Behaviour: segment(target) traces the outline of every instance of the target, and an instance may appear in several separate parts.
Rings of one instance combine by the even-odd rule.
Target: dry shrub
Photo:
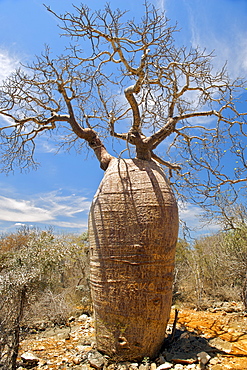
[[[213,301],[237,301],[244,300],[244,296],[243,292],[245,284],[247,267],[247,260],[246,229],[234,230],[226,232],[221,232],[211,236],[199,238],[192,246],[183,240],[178,241],[176,260],[174,288],[174,302],[184,302],[191,303],[201,308],[205,307]]]
[[[88,258],[88,248],[85,236],[78,237],[70,235],[55,236],[51,230],[45,231],[24,228],[13,234],[1,237],[0,246],[0,325],[1,329],[0,348],[0,361],[6,369],[13,367],[17,357],[19,341],[22,327],[26,327],[34,321],[40,319],[60,324],[64,322],[76,304],[80,306],[84,292],[77,289],[78,284],[85,287],[84,291],[88,290],[88,271],[89,267]],[[73,295],[74,300],[70,299]]]

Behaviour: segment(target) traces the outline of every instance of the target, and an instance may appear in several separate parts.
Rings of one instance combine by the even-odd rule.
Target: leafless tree
[[[118,359],[134,359],[144,356],[153,357],[160,347],[168,318],[172,287],[171,277],[175,251],[178,223],[176,202],[166,180],[156,162],[164,165],[177,195],[208,208],[214,206],[215,199],[223,192],[229,192],[232,198],[239,195],[246,182],[246,113],[241,110],[240,99],[246,83],[240,79],[230,81],[225,64],[219,72],[213,69],[213,55],[205,50],[177,46],[174,38],[176,27],[171,26],[164,14],[145,1],[142,20],[129,19],[127,12],[112,9],[108,4],[100,11],[93,12],[85,6],[74,7],[74,13],[59,15],[47,8],[58,20],[65,36],[69,37],[70,43],[62,56],[53,56],[49,48],[31,64],[21,67],[4,82],[0,90],[0,113],[3,120],[0,129],[3,170],[8,171],[18,167],[25,168],[36,165],[34,157],[36,141],[41,135],[52,134],[57,138],[59,148],[74,148],[79,151],[88,146],[93,149],[103,170],[116,161],[106,148],[104,140],[108,137],[124,140],[131,156],[134,148],[137,160],[128,161],[115,173],[117,180],[111,194],[116,194],[117,200],[107,203],[101,191],[102,199],[94,201],[89,226],[90,249],[94,249],[93,274],[98,296],[102,307],[98,309],[100,341],[106,353],[116,355]],[[149,265],[132,262],[127,266],[123,253],[128,254],[136,247],[145,248],[145,255],[149,255]],[[148,182],[149,197],[158,201],[148,210],[133,189],[136,180],[145,194]],[[121,294],[116,295],[113,272],[121,271]],[[145,314],[163,313],[162,320],[152,317],[148,323]],[[135,264],[139,266],[142,280],[132,281],[131,277],[136,276]],[[229,169],[231,155],[238,163]],[[155,285],[144,285],[155,277]],[[104,222],[103,215],[111,217],[110,222]],[[109,259],[109,250],[118,255]],[[131,178],[134,171],[138,172],[139,178]],[[152,288],[159,299],[146,299],[154,295]],[[167,276],[159,275],[156,271],[161,271]],[[108,307],[109,302],[113,302],[115,306]],[[139,343],[141,335],[146,339]],[[164,282],[168,286],[159,288]],[[117,217],[111,215],[117,210]],[[133,268],[129,274],[127,267]],[[143,322],[139,317],[143,312]],[[108,314],[114,311],[116,316]]]
[[[154,159],[167,167],[177,192],[191,197],[194,201],[204,203],[208,200],[208,204],[213,203],[216,195],[229,188],[233,189],[236,184],[245,186],[246,176],[246,147],[244,143],[246,136],[246,113],[241,111],[240,98],[244,91],[244,82],[240,79],[231,82],[224,65],[221,71],[215,72],[213,66],[213,55],[204,50],[181,47],[177,47],[173,38],[176,28],[171,26],[163,14],[146,2],[144,15],[138,24],[135,19],[127,20],[127,13],[118,9],[114,11],[107,5],[102,11],[91,12],[86,6],[75,7],[75,14],[58,15],[48,8],[51,13],[58,18],[65,35],[70,37],[72,43],[62,56],[53,57],[48,47],[35,62],[16,71],[1,87],[0,109],[2,120],[0,131],[2,144],[1,148],[3,171],[13,170],[15,166],[24,168],[36,165],[34,158],[35,142],[39,136],[49,133],[56,134],[60,147],[70,148],[75,145],[80,150],[86,143],[93,149],[103,169],[107,168],[111,156],[104,146],[104,138],[108,136],[124,140],[127,148],[135,148],[137,158],[146,159]],[[238,164],[229,169],[229,161],[232,156],[237,160]],[[158,145],[165,143],[158,152]]]

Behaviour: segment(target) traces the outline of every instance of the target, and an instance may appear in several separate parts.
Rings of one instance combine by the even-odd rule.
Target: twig
[[[178,318],[178,311],[179,313],[178,309],[175,309],[175,315],[173,324],[171,336],[169,342],[172,343],[173,343],[176,329],[176,326]]]

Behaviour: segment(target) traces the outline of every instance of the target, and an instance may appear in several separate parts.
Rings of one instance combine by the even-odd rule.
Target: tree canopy
[[[135,148],[137,158],[148,160],[153,159],[164,165],[177,194],[210,207],[225,193],[233,201],[245,187],[246,177],[246,113],[241,102],[246,86],[245,80],[239,78],[232,81],[224,63],[221,70],[216,71],[213,62],[213,53],[199,49],[178,46],[175,39],[177,28],[171,25],[163,12],[145,1],[142,19],[131,18],[128,12],[119,9],[113,10],[108,4],[100,11],[92,11],[86,6],[74,7],[74,12],[59,15],[49,8],[46,9],[57,17],[64,36],[68,37],[68,46],[60,56],[54,56],[49,47],[29,65],[21,66],[0,86],[0,130],[2,171],[10,171],[17,167],[24,168],[35,166],[35,147],[39,136],[47,134],[54,135],[60,148],[80,150],[89,146],[94,150],[102,169],[106,170],[112,156],[106,148],[106,137],[112,137],[117,140],[124,140],[131,157]]]

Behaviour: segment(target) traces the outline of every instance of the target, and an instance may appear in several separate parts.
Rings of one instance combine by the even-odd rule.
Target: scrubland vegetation
[[[6,368],[15,368],[15,364],[20,336],[30,327],[39,321],[48,322],[63,325],[79,304],[82,310],[91,310],[89,282],[88,248],[85,235],[80,236],[66,235],[55,236],[51,230],[45,231],[23,228],[16,233],[1,237],[0,243],[0,330],[1,334],[0,341],[0,357],[4,362]]]
[[[89,268],[87,234],[79,236],[71,235],[55,235],[52,230],[43,231],[36,229],[23,228],[15,233],[2,236],[0,242],[0,328],[1,332],[0,345],[0,363],[5,362],[7,368],[14,368],[11,364],[15,363],[20,338],[36,324],[41,322],[51,325],[63,325],[71,315],[84,312],[91,312],[91,305],[89,285]],[[192,244],[180,239],[177,245],[173,300],[175,305],[188,304],[201,309],[209,307],[214,301],[243,301],[247,307],[246,281],[247,261],[247,225],[242,221],[233,229],[208,236],[199,238]]]

